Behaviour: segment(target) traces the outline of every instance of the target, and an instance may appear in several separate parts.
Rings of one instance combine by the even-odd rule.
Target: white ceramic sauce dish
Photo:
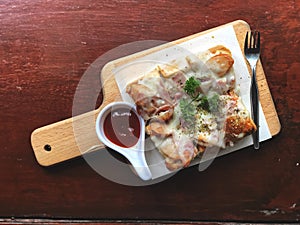
[[[131,164],[139,177],[144,180],[150,180],[152,177],[151,172],[147,164],[145,156],[145,123],[143,119],[137,114],[136,110],[135,105],[125,102],[113,102],[104,107],[100,112],[96,120],[96,132],[99,139],[103,144],[121,154],[128,159]]]

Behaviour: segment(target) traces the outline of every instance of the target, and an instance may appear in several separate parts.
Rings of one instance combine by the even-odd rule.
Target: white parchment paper
[[[251,79],[241,50],[236,36],[232,26],[226,26],[226,27],[216,30],[184,42],[144,56],[132,61],[127,64],[113,70],[123,101],[134,103],[125,91],[128,83],[132,82],[154,70],[159,65],[164,66],[162,65],[170,64],[174,60],[181,58],[188,55],[201,53],[214,46],[219,45],[223,45],[231,50],[234,61],[233,67],[236,75],[236,85],[238,92],[249,112],[251,112],[250,97],[250,87]],[[199,170],[203,170],[207,168],[214,158],[239,150],[253,144],[251,136],[248,136],[233,146],[225,149],[213,149],[201,159],[195,159],[190,166],[199,164]],[[146,140],[146,158],[152,174],[153,179],[172,173],[165,166],[164,159],[156,149],[152,145],[150,140]],[[260,142],[272,138],[263,112],[260,105]]]

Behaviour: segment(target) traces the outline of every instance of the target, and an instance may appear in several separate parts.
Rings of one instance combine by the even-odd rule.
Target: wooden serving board
[[[115,79],[112,70],[131,61],[173,45],[181,43],[197,37],[225,26],[233,26],[235,32],[241,48],[242,50],[244,47],[244,40],[247,31],[250,31],[250,27],[245,21],[239,20],[212,29],[189,36],[170,43],[169,43],[116,60],[109,63],[104,67],[101,73],[101,78],[105,83],[103,90],[103,101],[100,107],[96,110],[71,118],[52,124],[34,130],[31,136],[31,141],[34,153],[39,164],[43,166],[48,166],[68,160],[82,155],[87,152],[105,148],[105,146],[98,140],[94,125],[97,116],[103,107],[117,99],[122,99]],[[257,66],[257,79],[260,96],[260,100],[266,119],[271,135],[273,136],[279,133],[281,127],[264,72],[260,60]],[[81,124],[80,128],[76,127],[76,136],[74,133],[74,124]]]

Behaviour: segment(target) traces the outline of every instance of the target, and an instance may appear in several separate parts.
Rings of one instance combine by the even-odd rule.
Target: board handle
[[[96,134],[95,127],[95,121],[97,116],[101,109],[104,105],[99,109],[71,118],[55,123],[39,128],[33,131],[31,135],[31,143],[37,160],[40,165],[44,166],[48,166],[62,162],[82,155],[93,150],[100,149],[106,147],[99,140]]]
[[[31,135],[31,142],[34,153],[39,164],[43,166],[48,166],[68,160],[96,150],[105,148],[105,144],[101,143],[96,134],[95,123],[97,117],[100,111],[108,104],[114,101],[120,101],[121,99],[119,90],[112,71],[115,66],[111,63],[107,63],[104,67],[101,74],[103,89],[103,101],[101,105],[98,109],[58,122],[34,130]]]

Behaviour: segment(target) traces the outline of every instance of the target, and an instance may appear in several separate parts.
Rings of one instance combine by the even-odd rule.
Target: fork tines
[[[260,46],[260,32],[258,31],[250,31],[252,32],[248,32],[246,33],[244,49],[250,51],[254,48],[258,48],[259,50]],[[247,34],[251,33],[250,34],[250,35]]]

